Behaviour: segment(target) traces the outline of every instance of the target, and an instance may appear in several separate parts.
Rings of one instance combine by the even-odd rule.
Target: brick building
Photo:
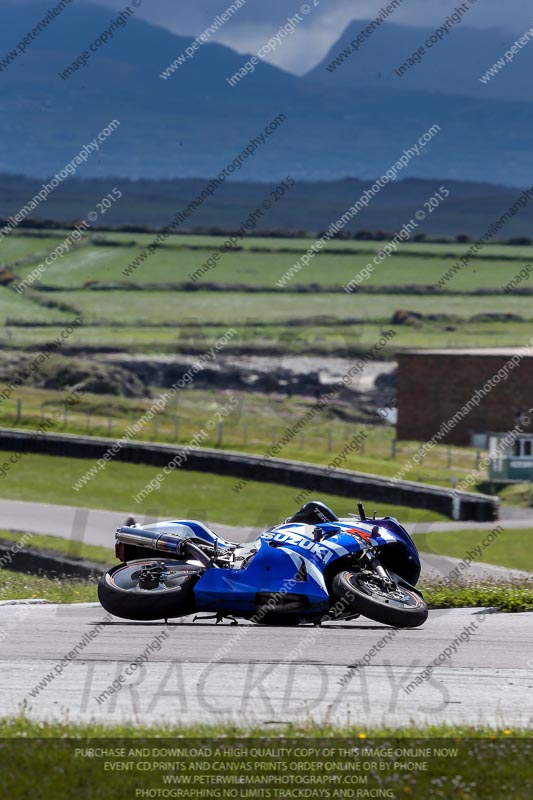
[[[473,435],[509,431],[519,424],[533,404],[533,355],[521,348],[494,348],[490,349],[431,349],[406,351],[398,355],[398,412],[397,437],[401,440],[428,441],[439,431],[444,432],[439,442],[461,445],[473,444]],[[533,425],[524,424],[522,430],[533,433]],[[529,416],[533,419],[533,411]]]

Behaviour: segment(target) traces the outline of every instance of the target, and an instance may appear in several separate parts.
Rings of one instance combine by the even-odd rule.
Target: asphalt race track
[[[96,603],[73,606],[8,604],[0,605],[0,672],[2,679],[0,715],[23,713],[38,719],[147,723],[229,722],[274,724],[278,722],[333,721],[366,727],[372,724],[457,723],[527,726],[533,722],[532,692],[533,684],[533,613],[507,615],[471,609],[430,612],[428,623],[416,630],[399,630],[361,619],[348,623],[329,623],[319,629],[309,626],[286,628],[223,623],[217,626],[212,620],[133,623],[114,618],[99,626],[105,614]],[[441,663],[425,681],[422,671],[442,654]],[[100,696],[114,681],[118,691]]]
[[[423,627],[413,630],[398,630],[365,620],[292,628],[258,626],[243,622],[236,626],[189,618],[151,623],[134,623],[107,616],[98,604],[62,605],[0,602],[0,673],[3,689],[0,698],[0,715],[21,713],[39,719],[145,723],[227,722],[272,724],[290,721],[325,720],[362,726],[451,723],[527,726],[532,724],[533,652],[533,613],[502,614],[480,609],[434,610]],[[2,527],[38,533],[53,533],[69,540],[112,546],[115,528],[126,520],[123,513],[2,500]],[[459,560],[428,555],[423,557],[424,570],[447,575]],[[212,525],[222,536],[237,540],[251,539],[258,530]],[[475,574],[507,575],[512,571],[480,564],[470,566]],[[431,673],[423,670],[438,660]],[[446,530],[455,523],[439,523]]]

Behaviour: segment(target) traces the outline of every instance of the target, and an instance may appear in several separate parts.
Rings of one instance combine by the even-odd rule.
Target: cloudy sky
[[[348,24],[354,20],[372,19],[391,0],[307,0],[310,11],[293,35],[284,41],[270,59],[276,65],[299,74],[303,73],[320,61]],[[286,22],[287,18],[295,14],[305,0],[246,0],[246,4],[219,32],[213,39],[242,53],[255,52]],[[195,36],[205,30],[215,16],[228,7],[233,0],[144,0],[137,13],[148,21],[165,27],[177,34]],[[478,0],[468,14],[468,25],[479,27],[500,27],[521,34],[533,24],[533,8],[530,0]],[[389,19],[400,24],[423,26],[441,24],[463,0],[403,0],[402,4]],[[98,0],[98,4],[114,10],[121,10],[128,4],[128,0]],[[8,6],[11,1],[21,5],[21,0],[0,0],[0,6]],[[92,0],[74,0],[81,3]]]

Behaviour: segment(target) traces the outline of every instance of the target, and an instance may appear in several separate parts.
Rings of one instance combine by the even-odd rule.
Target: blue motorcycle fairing
[[[254,613],[257,608],[257,593],[272,593],[295,594],[305,597],[310,612],[320,613],[328,610],[331,603],[324,577],[324,569],[338,559],[364,549],[399,543],[393,531],[379,525],[380,520],[367,523],[340,520],[333,523],[325,523],[315,526],[302,523],[285,523],[263,532],[253,545],[257,546],[257,553],[242,567],[206,570],[195,586],[196,607],[200,610],[210,610],[217,608],[228,613]],[[305,568],[306,580],[295,580],[301,567]],[[316,540],[314,533],[316,527],[320,529],[322,538]]]
[[[402,557],[397,564],[393,558],[394,563],[384,564],[414,586],[419,580],[421,569],[420,558],[415,543],[406,529],[393,517],[387,517],[376,521],[381,527],[391,533],[401,547]]]
[[[381,547],[398,541],[394,531],[380,525],[380,520],[369,522],[359,522],[348,520],[341,520],[334,522],[322,523],[316,526],[312,526],[301,523],[287,523],[276,527],[264,532],[261,536],[276,541],[284,542],[300,553],[306,552],[315,558],[318,564],[325,566],[336,558],[371,547]],[[320,529],[322,538],[316,541],[313,532],[315,528]]]
[[[194,589],[196,610],[212,610],[216,608],[222,612],[229,613],[254,614],[258,606],[257,597],[259,593],[271,593],[290,599],[290,595],[304,596],[306,605],[310,613],[324,613],[330,608],[330,600],[322,573],[310,557],[298,554],[287,546],[271,547],[269,540],[262,536],[257,540],[258,550],[245,568],[209,569],[201,576]],[[305,565],[306,580],[298,580],[296,574]]]
[[[134,534],[144,530],[156,536],[165,536],[165,552],[174,551],[179,552],[182,540],[201,540],[210,545],[217,546],[226,559],[225,565],[206,568],[194,587],[195,605],[198,610],[211,611],[215,609],[228,614],[252,615],[265,604],[265,596],[285,597],[288,602],[297,599],[298,613],[302,615],[302,608],[318,615],[327,612],[331,604],[324,574],[337,560],[370,548],[379,548],[381,562],[388,568],[412,584],[416,584],[420,571],[420,564],[415,545],[406,530],[392,517],[363,521],[355,517],[316,525],[286,522],[264,531],[256,540],[243,544],[232,543],[220,538],[204,524],[195,520],[174,520],[132,528],[118,529]]]

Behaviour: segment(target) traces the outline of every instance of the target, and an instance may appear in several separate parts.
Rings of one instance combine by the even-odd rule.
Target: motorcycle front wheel
[[[98,587],[98,598],[104,609],[113,615],[130,620],[145,621],[178,617],[191,613],[194,609],[194,586],[200,574],[198,568],[183,562],[169,559],[160,560],[144,559],[119,564],[111,568],[101,577]]]
[[[375,621],[396,627],[417,627],[423,624],[428,616],[428,607],[419,593],[396,582],[394,587],[384,588],[377,575],[365,570],[360,572],[350,571],[342,571],[335,576],[332,583],[333,592],[339,599],[344,600],[348,608],[357,612]]]

